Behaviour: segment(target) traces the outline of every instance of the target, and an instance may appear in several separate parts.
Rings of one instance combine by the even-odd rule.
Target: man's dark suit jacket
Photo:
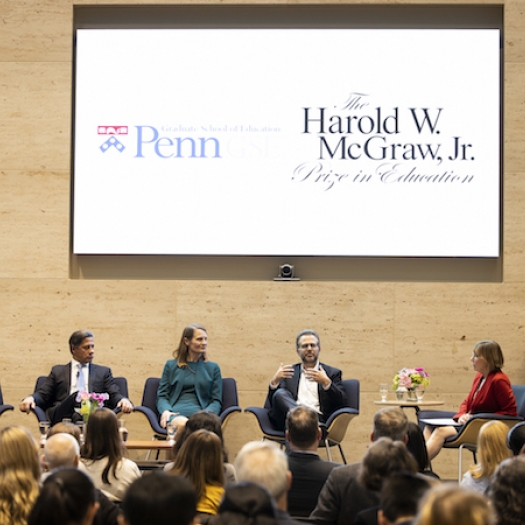
[[[330,472],[336,467],[341,466],[339,463],[331,462],[322,460],[318,454],[310,452],[291,451],[288,456],[288,461],[289,469],[292,474],[292,486],[288,493],[288,511],[293,516],[304,517],[308,517],[316,506],[319,494]]]
[[[330,388],[326,390],[320,385],[318,385],[320,408],[321,413],[320,420],[324,422],[332,413],[345,405],[346,401],[346,394],[341,384],[342,378],[341,370],[322,363],[319,364],[325,371],[327,375],[332,381]],[[287,389],[291,393],[295,400],[297,400],[300,376],[301,372],[301,364],[295,364],[293,377],[282,379],[276,389],[269,388],[268,399],[271,407],[269,415],[274,422],[282,419],[280,415],[275,413],[272,403],[273,396],[278,389],[283,388]]]
[[[359,482],[361,463],[354,463],[333,469],[319,495],[316,507],[309,518],[317,525],[345,525],[353,523],[358,513],[363,510],[379,505],[379,494],[369,490]]]
[[[35,401],[36,405],[45,410],[50,421],[54,421],[52,416],[58,405],[70,396],[71,380],[71,363],[64,365],[57,365],[53,366],[43,385],[35,392],[32,395]],[[105,393],[109,393],[109,400],[104,404],[113,409],[119,401],[124,397],[120,392],[114,380],[110,368],[94,364],[89,364],[89,383],[88,388],[89,392]]]

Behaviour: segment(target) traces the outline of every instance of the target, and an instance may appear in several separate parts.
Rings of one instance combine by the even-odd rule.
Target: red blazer
[[[517,407],[515,397],[508,377],[502,371],[492,371],[487,377],[485,382],[480,390],[474,398],[474,394],[482,378],[482,374],[478,373],[475,378],[470,392],[467,398],[462,402],[458,413],[453,416],[453,419],[457,419],[467,413],[473,414],[478,413],[490,413],[514,416],[517,416]]]

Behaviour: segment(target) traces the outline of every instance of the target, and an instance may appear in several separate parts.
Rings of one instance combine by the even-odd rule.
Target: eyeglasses
[[[305,350],[309,348],[315,349],[319,347],[319,344],[317,343],[304,343],[300,345],[300,349]]]

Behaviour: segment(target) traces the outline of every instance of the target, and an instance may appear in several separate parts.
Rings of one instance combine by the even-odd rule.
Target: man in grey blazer
[[[319,335],[315,331],[308,329],[300,332],[296,338],[296,350],[301,360],[300,364],[290,365],[281,364],[270,382],[268,397],[270,405],[269,417],[276,428],[284,430],[286,415],[290,409],[300,405],[308,406],[318,412],[320,423],[324,423],[331,414],[346,404],[346,395],[341,383],[341,370],[319,362],[319,356],[321,348]]]
[[[49,421],[52,425],[66,418],[81,417],[73,410],[79,406],[76,397],[79,391],[106,393],[110,394],[106,405],[111,408],[120,407],[125,414],[131,412],[133,408],[132,402],[121,394],[108,367],[93,364],[94,352],[94,336],[92,332],[85,330],[80,330],[73,333],[68,341],[72,359],[68,364],[53,366],[43,385],[31,395],[22,400],[19,407],[21,411],[29,413],[36,405],[45,410]]]

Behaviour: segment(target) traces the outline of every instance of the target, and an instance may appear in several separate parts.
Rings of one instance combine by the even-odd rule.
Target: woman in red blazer
[[[472,355],[470,359],[477,374],[474,379],[470,393],[461,404],[460,409],[452,418],[461,424],[465,424],[474,413],[489,413],[516,416],[517,412],[516,400],[507,375],[501,371],[504,361],[503,355],[499,344],[494,341],[487,340],[478,342],[474,347]],[[430,460],[438,454],[447,438],[456,435],[458,428],[450,426],[436,428],[425,427],[425,435],[428,453]]]

